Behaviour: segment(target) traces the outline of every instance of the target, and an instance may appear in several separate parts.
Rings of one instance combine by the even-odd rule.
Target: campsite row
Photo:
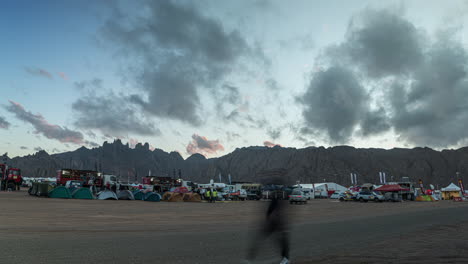
[[[455,199],[461,199],[465,193],[461,180],[459,181],[460,187],[452,183],[446,187],[436,191],[433,185],[425,189],[420,180],[418,187],[406,178],[399,182],[382,183],[379,186],[371,183],[346,187],[333,182],[309,184],[299,183],[290,186],[276,185],[264,185],[257,183],[233,182],[225,183],[211,181],[205,184],[196,183],[178,178],[159,176],[144,176],[141,183],[135,183],[121,182],[117,176],[103,174],[96,171],[63,169],[58,170],[56,178],[30,178],[22,177],[19,169],[12,170],[4,169],[0,165],[0,171],[2,179],[2,190],[11,190],[19,188],[18,183],[29,188],[28,192],[32,195],[56,198],[136,200],[159,201],[163,200],[170,201],[189,201],[216,200],[224,201],[229,200],[252,200],[269,199],[273,197],[286,200],[294,196],[307,200],[319,198],[337,199],[341,201],[359,201],[363,202],[372,201],[380,202],[385,201],[400,201],[404,200],[431,201]]]

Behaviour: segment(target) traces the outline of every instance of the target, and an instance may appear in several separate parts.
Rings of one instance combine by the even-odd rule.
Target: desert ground
[[[26,191],[14,192],[0,192],[0,247],[2,251],[0,263],[199,263],[241,263],[253,236],[260,228],[268,202],[262,201],[204,203],[178,203],[131,201],[70,200],[44,198],[29,196]],[[468,202],[443,201],[435,202],[370,203],[340,202],[329,200],[313,200],[305,205],[288,205],[288,211],[291,251],[291,263],[455,263],[468,262]],[[279,251],[271,240],[266,240],[261,248],[258,259],[254,263],[280,263]]]

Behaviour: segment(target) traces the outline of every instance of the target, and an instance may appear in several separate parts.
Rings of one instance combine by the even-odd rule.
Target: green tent
[[[149,192],[145,194],[145,196],[144,200],[147,201],[157,202],[161,201],[161,196],[157,193],[153,192]]]
[[[135,190],[133,193],[135,200],[145,200],[145,194],[140,190]]]
[[[90,189],[88,188],[83,187],[81,188],[75,189],[72,194],[72,198],[77,199],[95,199],[95,198],[92,193]]]
[[[56,198],[71,199],[72,197],[69,190],[65,187],[63,186],[59,186],[54,189],[50,191],[48,196],[51,198]]]

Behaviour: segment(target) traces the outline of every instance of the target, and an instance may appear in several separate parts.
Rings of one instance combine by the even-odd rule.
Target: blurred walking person
[[[278,192],[274,192],[274,194],[266,212],[266,218],[264,224],[258,233],[254,238],[248,252],[246,264],[254,260],[257,254],[259,247],[266,238],[272,237],[277,242],[277,246],[281,249],[281,255],[282,259],[280,264],[289,264],[289,239],[287,223],[286,208],[287,204],[283,201],[279,200]],[[282,182],[280,179],[275,182]]]

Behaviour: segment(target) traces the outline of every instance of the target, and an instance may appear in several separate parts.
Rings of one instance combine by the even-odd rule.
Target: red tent
[[[391,192],[404,191],[408,191],[411,189],[401,187],[401,186],[397,184],[394,184],[390,185],[384,185],[374,190],[374,191],[385,192]]]

